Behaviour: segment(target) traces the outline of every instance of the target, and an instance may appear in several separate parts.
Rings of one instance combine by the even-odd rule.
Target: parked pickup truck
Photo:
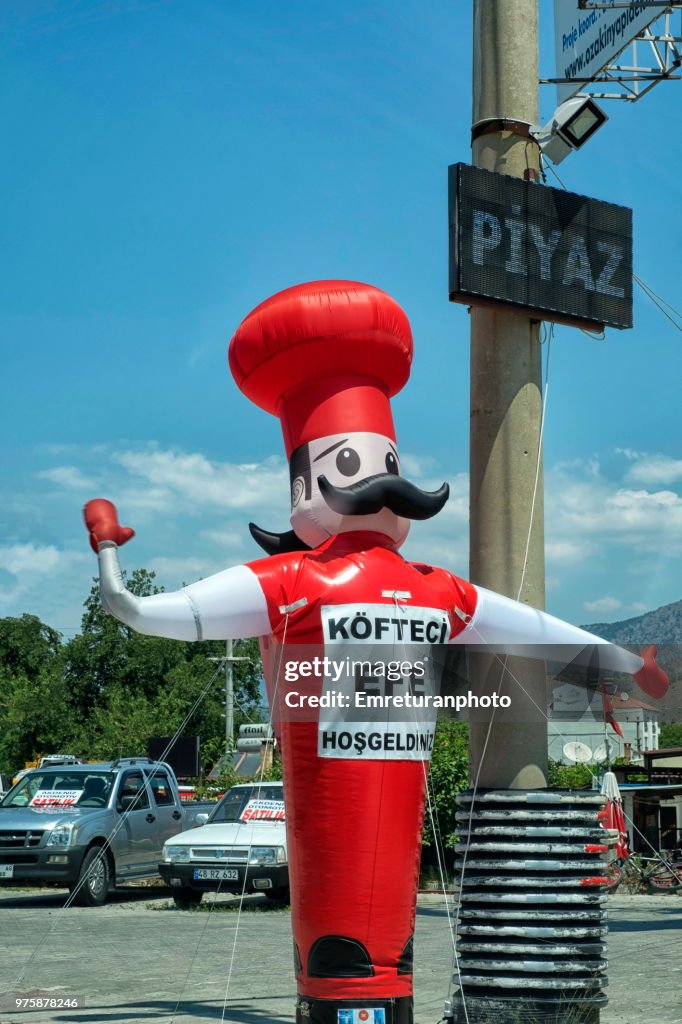
[[[215,807],[214,803],[183,805],[180,801],[177,782],[169,765],[144,758],[124,758],[110,763],[62,765],[29,770],[0,800],[0,885],[69,885],[75,901],[88,906],[103,904],[113,884],[158,876],[157,866],[165,842],[193,825],[197,815]]]
[[[168,840],[163,848],[163,862],[159,864],[159,872],[172,890],[176,905],[183,908],[199,903],[205,891],[241,893],[263,892],[270,899],[289,900],[289,884],[283,792],[282,782],[239,784],[230,789],[208,815],[201,815],[197,827]]]

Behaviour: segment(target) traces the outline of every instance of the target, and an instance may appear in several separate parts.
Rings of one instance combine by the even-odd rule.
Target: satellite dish
[[[586,763],[590,761],[593,756],[591,748],[586,744],[580,741],[572,741],[566,743],[563,748],[564,755],[571,761],[577,763]]]
[[[596,762],[600,763],[608,759],[610,753],[607,749],[606,744],[600,744],[594,751],[593,755]]]

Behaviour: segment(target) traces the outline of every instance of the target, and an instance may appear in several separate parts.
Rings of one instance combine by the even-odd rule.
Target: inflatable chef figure
[[[412,520],[433,517],[447,501],[448,487],[426,493],[403,478],[389,399],[407,382],[413,352],[409,322],[398,304],[379,289],[349,281],[318,281],[290,288],[265,301],[245,318],[230,343],[229,363],[236,382],[247,398],[280,419],[291,477],[291,533],[280,535],[251,527],[269,557],[231,568],[171,593],[138,598],[125,589],[117,551],[133,534],[119,525],[114,505],[100,498],[86,504],[85,519],[99,561],[102,602],[107,611],[141,633],[185,640],[261,637],[269,699],[278,704],[282,645],[307,645],[327,655],[338,645],[371,644],[389,654],[407,642],[427,647],[446,644],[528,645],[539,658],[553,645],[600,646],[600,667],[630,673],[650,696],[661,697],[668,681],[655,662],[655,648],[639,657],[539,611],[477,587],[438,567],[405,561],[399,552]],[[374,722],[369,733],[360,719],[344,724],[319,713],[298,721],[275,720],[283,760],[299,1024],[409,1024],[412,1020],[412,951],[421,832],[430,742],[408,741],[409,723]],[[296,684],[299,691],[322,692],[323,669]]]

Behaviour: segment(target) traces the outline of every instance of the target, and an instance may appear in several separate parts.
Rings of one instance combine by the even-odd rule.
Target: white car
[[[184,908],[200,902],[205,891],[216,891],[240,894],[262,892],[270,899],[289,901],[289,884],[283,787],[281,782],[239,784],[230,789],[202,823],[202,814],[197,817],[197,826],[179,834],[165,844],[159,872],[172,890],[176,905]]]

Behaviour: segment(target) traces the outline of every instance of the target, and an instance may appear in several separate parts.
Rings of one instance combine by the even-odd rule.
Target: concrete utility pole
[[[226,754],[230,754],[234,749],[235,745],[234,738],[234,684],[233,667],[236,662],[251,660],[247,657],[235,657],[233,651],[234,640],[228,639],[226,643],[226,653],[224,657],[210,657],[209,660],[219,665],[223,664],[225,671],[225,734]]]
[[[520,312],[472,307],[471,316],[470,578],[476,583],[539,608],[544,608],[544,532],[542,454],[539,450],[542,407],[542,367],[539,323]],[[538,177],[539,147],[523,127],[538,122],[538,0],[474,0],[473,101],[473,163],[482,168],[530,180]],[[488,722],[470,724],[471,773],[481,787],[528,789],[547,786],[546,682],[543,664],[510,659],[507,666],[529,695],[508,677],[502,689],[512,697],[511,709],[497,711],[488,737]],[[483,693],[497,688],[502,670],[501,660],[485,656],[478,659],[473,670]]]
[[[469,723],[473,790],[458,795],[460,834],[467,837],[456,857],[462,877],[454,998],[445,1005],[455,1024],[480,1024],[546,1019],[598,1024],[605,980],[603,896],[594,888],[602,870],[601,845],[588,845],[585,835],[600,837],[598,816],[603,800],[598,794],[547,789],[547,704],[545,663],[485,654],[472,659],[472,687],[488,694],[500,687],[512,700],[510,708],[496,711],[493,720]],[[539,323],[527,314],[500,307],[472,308],[471,321],[470,575],[473,582],[539,608],[544,606],[544,549],[541,433],[542,413],[542,366]],[[538,0],[474,0],[473,121],[473,162],[481,168],[532,181],[538,177],[540,149],[529,133],[529,125],[538,123]],[[591,954],[586,957],[585,928],[589,929]],[[552,838],[564,823],[562,844]]]
[[[226,642],[225,675],[225,731],[226,753],[230,753],[234,748],[234,690],[233,667],[234,662],[233,655],[233,641],[229,638]]]

